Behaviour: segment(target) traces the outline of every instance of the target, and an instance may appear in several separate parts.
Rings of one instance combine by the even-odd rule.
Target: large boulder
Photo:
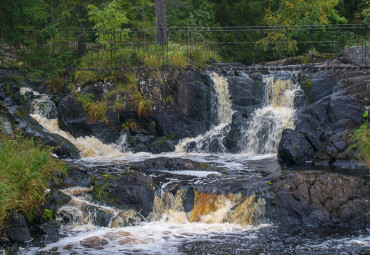
[[[16,242],[24,242],[29,241],[32,239],[25,219],[23,215],[19,213],[10,213],[7,224],[8,226],[6,230],[6,234],[9,240]]]
[[[278,151],[278,159],[288,165],[301,164],[312,159],[315,155],[315,150],[309,142],[309,141],[305,135],[295,130],[289,129],[283,130],[282,138],[279,144]]]
[[[18,121],[17,129],[22,131],[26,135],[42,142],[52,147],[55,154],[62,158],[67,158],[78,159],[80,156],[77,148],[70,142],[64,138],[56,134],[49,133],[34,119],[28,115],[24,115],[23,119],[17,118],[16,121]]]
[[[365,105],[368,104],[366,96],[367,81],[370,77],[357,72],[341,74],[330,72],[320,72],[307,75],[313,79],[307,84],[303,85],[309,104],[297,110],[295,118],[295,128],[296,132],[291,131],[283,133],[282,140],[279,147],[278,156],[281,161],[289,165],[311,160],[332,162],[343,157],[343,152],[348,148],[351,131],[360,126],[363,121],[363,114],[365,110]],[[297,139],[305,143],[307,147],[304,152],[300,149],[303,155],[293,148],[293,144],[288,144],[293,141],[295,145]],[[307,88],[308,84],[312,87]]]
[[[84,109],[82,104],[78,101],[76,97],[72,95],[69,95],[64,98],[61,101],[58,105],[58,119],[60,128],[61,128],[76,137],[83,136],[88,136],[92,134],[92,132],[89,126],[89,120],[87,115]]]
[[[347,48],[340,54],[340,58],[342,62],[347,63],[354,64],[352,65],[362,66],[369,65],[370,61],[370,48],[365,46],[353,46],[348,48]]]
[[[210,79],[208,75],[193,71],[182,71],[177,73],[168,81],[162,84],[146,77],[142,78],[139,88],[146,97],[156,101],[158,103],[154,103],[152,117],[156,125],[156,128],[162,136],[176,136],[177,138],[194,137],[207,131],[213,122],[211,115],[211,103],[212,89]],[[159,105],[158,102],[164,102]]]
[[[132,170],[128,170],[119,178],[111,182],[100,185],[94,186],[92,194],[94,200],[106,203],[108,205],[113,206],[124,209],[133,209],[140,212],[143,216],[147,217],[153,209],[154,195],[155,187],[152,179],[142,174]]]
[[[253,79],[246,73],[242,72],[236,72],[232,74],[234,75],[227,76],[227,80],[229,85],[229,90],[233,108],[234,110],[241,111],[251,108],[251,107],[256,108],[260,107],[262,103],[263,86],[262,85],[262,76],[257,74],[251,75]]]
[[[74,95],[69,95],[64,97],[58,105],[58,119],[60,128],[68,132],[75,137],[86,136],[94,136],[100,140],[105,143],[112,143],[117,141],[119,137],[119,132],[109,127],[105,123],[98,121],[91,121],[83,106],[77,99]]]
[[[243,116],[241,112],[235,112],[232,117],[232,121],[230,130],[223,140],[223,144],[227,150],[233,153],[235,153],[240,152],[242,148],[240,146],[240,141],[243,135],[242,132],[243,127],[246,126],[247,121]]]

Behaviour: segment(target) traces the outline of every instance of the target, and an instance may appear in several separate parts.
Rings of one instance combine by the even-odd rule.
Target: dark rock
[[[175,147],[173,143],[170,139],[166,138],[157,138],[150,146],[149,148],[152,153],[156,154],[164,152],[171,152],[175,150]]]
[[[301,107],[305,106],[306,102],[306,98],[305,94],[303,90],[296,90],[295,94],[294,103],[294,108],[296,109],[303,108]]]
[[[337,83],[337,75],[335,75],[335,73],[324,71],[319,71],[321,72],[309,73],[307,75],[307,79],[309,80],[304,81],[302,85],[302,89],[303,89],[307,98],[308,102],[315,102],[331,94],[334,87]]]
[[[305,160],[310,161],[326,161],[330,163],[342,158],[343,152],[348,146],[350,137],[350,131],[358,127],[362,121],[362,115],[364,111],[364,103],[366,100],[363,95],[366,89],[365,83],[366,77],[357,77],[356,74],[346,73],[346,78],[342,79],[343,76],[333,72],[324,72],[311,73],[307,76],[312,78],[311,83],[306,83],[303,87],[311,104],[297,110],[295,118],[296,132],[303,134],[306,138],[309,145],[313,148],[314,152],[308,147],[310,153],[306,154]],[[293,150],[285,150],[285,155],[279,155],[279,157],[284,163],[284,159],[291,160],[285,164],[294,164],[295,160],[288,159],[293,157],[288,155],[294,155]],[[283,135],[281,142],[288,137]],[[307,88],[307,84],[311,84],[311,87]]]
[[[152,118],[156,124],[156,128],[162,136],[169,137],[175,135],[179,139],[187,137],[194,137],[207,131],[213,122],[211,114],[211,107],[212,87],[210,77],[205,74],[203,75],[197,72],[191,71],[182,71],[177,73],[172,79],[171,83],[162,85],[160,82],[154,83],[153,81],[148,84],[148,79],[140,83],[140,87],[149,98],[162,98],[161,102],[168,97],[173,97],[173,104],[157,105],[153,106]],[[151,92],[145,92],[152,87]]]
[[[232,101],[232,105],[233,109],[238,111],[242,111],[252,106],[256,108],[260,107],[262,103],[262,83],[261,79],[253,79],[249,77],[249,75],[241,71],[238,75],[233,74],[232,76],[228,76],[227,79],[229,86],[229,90]]]
[[[52,211],[54,215],[58,209],[69,202],[71,199],[72,198],[59,190],[55,189],[52,189],[47,195],[47,201],[45,205],[45,209],[53,210]]]
[[[62,187],[71,187],[76,186],[85,187],[89,187],[91,183],[91,179],[88,173],[88,169],[84,166],[71,162],[66,161],[66,164],[68,168],[68,172],[67,173],[66,178],[63,179]]]
[[[188,188],[184,196],[183,203],[184,211],[187,213],[193,210],[194,205],[195,193],[194,189],[192,188]]]
[[[241,112],[235,112],[232,117],[231,129],[225,137],[223,143],[224,145],[230,152],[235,153],[239,152],[241,149],[239,145],[240,139],[241,141],[242,135],[241,131],[244,126],[245,126],[247,121],[246,120],[243,116]]]
[[[43,141],[47,145],[54,147],[53,151],[61,158],[66,158],[79,159],[79,153],[76,147],[70,142],[64,138],[56,134],[52,134],[45,131],[43,127],[35,120],[31,116],[25,115],[22,121],[18,119],[19,123],[18,122],[17,128],[23,132],[24,134],[37,140],[37,139]]]
[[[68,132],[75,137],[86,136],[93,136],[105,143],[112,143],[117,141],[119,137],[119,132],[110,127],[108,127],[105,123],[97,121],[90,121],[90,120],[81,103],[73,95],[69,95],[62,99],[58,106],[58,119],[60,128]]]
[[[153,209],[154,193],[154,184],[151,178],[137,172],[130,170],[123,174],[123,176],[116,180],[102,185],[98,185],[94,186],[93,193],[93,199],[102,202],[106,203],[108,205],[115,206],[119,208],[128,209],[134,209],[140,212],[143,216],[147,217]]]
[[[160,157],[158,158],[154,158],[139,162],[136,163],[131,167],[135,170],[139,170],[143,171],[148,170],[202,170],[215,169],[215,167],[211,167],[210,165],[204,163],[193,161],[189,159],[177,158],[170,158]]]
[[[93,85],[88,85],[82,90],[82,94],[89,94],[93,95],[93,100],[96,101],[100,101],[102,100],[104,95],[104,91],[101,85],[102,84],[91,84]]]
[[[276,203],[280,219],[279,220],[285,224],[295,224],[300,223],[306,226],[331,225],[337,225],[349,227],[366,227],[366,216],[369,212],[370,206],[369,195],[370,197],[370,185],[365,181],[357,177],[313,171],[307,172],[291,172],[284,175],[273,181],[272,189],[276,194]]]
[[[167,137],[163,137],[157,138],[151,135],[146,135],[138,134],[140,135],[133,136],[129,136],[127,140],[129,145],[133,150],[133,152],[150,152],[156,154],[164,152],[171,152],[175,150],[175,147],[172,140],[168,139]]]
[[[44,243],[49,244],[47,243],[52,243],[58,241],[60,237],[59,230],[61,225],[60,224],[60,223],[54,220],[50,220],[52,221],[49,221],[40,227],[45,235],[43,237]]]
[[[348,63],[359,66],[365,66],[365,65],[370,63],[370,51],[369,47],[364,46],[353,46],[343,50],[340,55],[340,60],[345,63]]]
[[[60,128],[67,131],[75,137],[84,136],[89,136],[93,134],[89,126],[89,120],[87,115],[81,103],[77,101],[76,97],[72,95],[69,95],[62,99],[58,106],[58,119]]]
[[[92,220],[93,225],[96,226],[104,227],[108,227],[109,223],[111,219],[111,215],[108,213],[102,208],[96,206],[90,205],[88,205],[83,208],[83,212],[85,215],[89,215]]]
[[[7,224],[6,234],[8,238],[12,241],[20,243],[20,242],[24,242],[29,241],[32,239],[25,219],[23,215],[19,213],[10,213],[9,218]]]
[[[278,149],[278,156],[279,160],[288,165],[301,164],[312,159],[315,154],[315,150],[309,142],[305,135],[297,131],[289,129],[285,129],[283,132],[281,141],[280,141]]]

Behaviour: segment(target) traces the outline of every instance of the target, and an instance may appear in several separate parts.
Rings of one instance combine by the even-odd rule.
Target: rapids
[[[229,131],[233,112],[227,79],[213,72],[209,75],[214,84],[214,108],[217,112],[217,119],[209,131],[197,137],[190,137],[179,141],[175,152],[156,155],[148,153],[130,153],[124,136],[115,144],[106,145],[93,137],[85,137],[75,138],[68,133],[59,129],[56,117],[48,118],[40,109],[35,101],[33,116],[48,132],[59,134],[73,143],[80,151],[82,158],[73,162],[88,167],[91,174],[108,182],[107,175],[118,177],[134,166],[141,173],[151,178],[158,187],[155,192],[152,212],[145,218],[139,211],[108,206],[93,199],[92,188],[82,187],[67,188],[62,191],[72,197],[70,202],[59,209],[56,214],[56,221],[62,224],[60,231],[61,238],[53,243],[35,241],[21,250],[21,254],[367,254],[370,250],[369,230],[349,230],[340,228],[324,227],[311,228],[309,227],[276,225],[273,221],[275,211],[271,208],[270,180],[284,173],[276,158],[276,149],[284,128],[294,128],[294,96],[299,87],[293,80],[294,73],[283,79],[278,76],[264,76],[264,98],[262,108],[256,109],[243,127],[243,136],[240,142],[244,151],[238,154],[229,154],[222,146],[218,153],[211,153],[210,148],[213,141],[217,140],[220,144]],[[196,167],[190,167],[186,164],[174,167],[172,165],[156,168],[155,164],[180,159],[191,163]],[[192,208],[187,208],[186,203],[191,192],[193,203]],[[42,102],[48,99],[46,95]]]

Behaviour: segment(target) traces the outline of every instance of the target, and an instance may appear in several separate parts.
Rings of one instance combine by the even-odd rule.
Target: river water
[[[60,240],[50,243],[46,243],[35,240],[27,247],[21,249],[21,254],[370,254],[370,242],[369,229],[349,229],[329,227],[319,227],[313,228],[272,223],[268,199],[262,196],[269,184],[269,180],[280,175],[285,170],[277,163],[276,152],[283,128],[294,128],[294,95],[299,86],[290,79],[281,79],[265,76],[265,95],[263,107],[255,111],[252,116],[245,124],[240,144],[244,149],[238,154],[225,153],[221,147],[220,153],[209,153],[210,144],[216,140],[221,142],[229,130],[233,111],[226,79],[214,73],[210,75],[215,84],[215,99],[218,118],[211,129],[206,133],[194,138],[187,138],[179,142],[175,152],[155,155],[148,153],[130,153],[123,136],[117,144],[106,145],[93,137],[74,138],[66,132],[60,130],[56,119],[47,119],[36,107],[32,116],[50,132],[59,134],[72,142],[80,151],[82,159],[73,161],[89,168],[91,173],[100,176],[108,175],[119,176],[133,166],[141,173],[152,178],[157,187],[152,212],[146,217],[133,210],[125,210],[105,205],[92,200],[92,188],[74,187],[62,191],[73,198],[69,203],[58,210],[56,220],[61,223]],[[190,210],[186,210],[184,202],[190,187],[194,189],[194,205]]]

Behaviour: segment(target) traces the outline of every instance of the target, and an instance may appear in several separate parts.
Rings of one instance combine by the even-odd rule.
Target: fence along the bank
[[[42,48],[50,55],[57,55],[69,52],[73,55],[74,61],[64,68],[95,69],[136,69],[147,68],[151,69],[166,68],[183,68],[189,65],[203,67],[212,63],[221,61],[229,63],[238,62],[246,65],[263,64],[270,61],[289,58],[288,64],[311,64],[324,59],[336,58],[346,48],[353,46],[359,46],[359,66],[368,68],[370,47],[367,46],[368,24],[346,24],[348,25],[308,26],[278,26],[270,27],[264,26],[242,27],[172,27],[167,29],[167,44],[158,44],[156,38],[156,28],[145,28],[103,29],[99,30],[89,29],[78,29],[58,28],[51,31],[48,36],[39,40]],[[23,35],[31,37],[37,34],[30,30],[25,30]]]

